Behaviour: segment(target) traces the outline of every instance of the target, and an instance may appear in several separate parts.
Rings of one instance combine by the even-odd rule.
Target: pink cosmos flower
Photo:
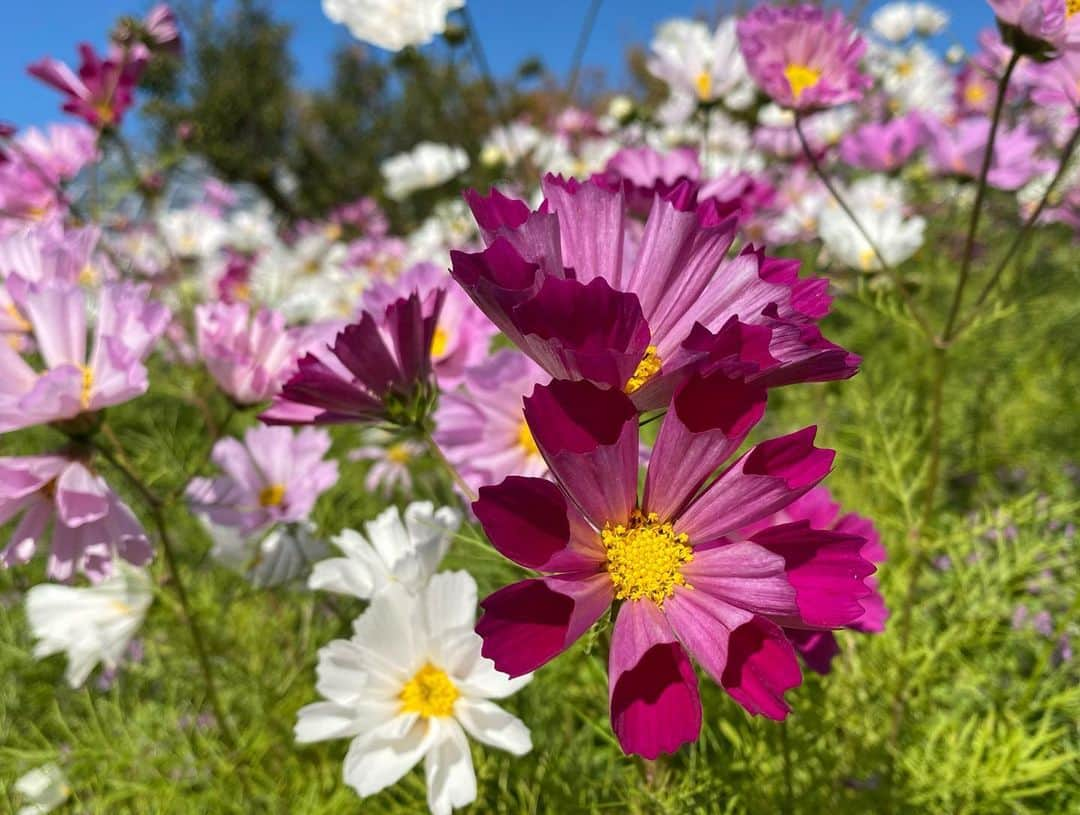
[[[882,123],[867,123],[844,137],[840,145],[840,154],[843,160],[850,165],[862,169],[889,172],[900,169],[921,145],[924,132],[920,117],[915,114],[908,115]]]
[[[394,281],[374,280],[365,293],[361,305],[362,310],[380,314],[396,300],[415,291],[425,300],[438,291],[446,292],[432,341],[431,356],[435,374],[441,387],[448,390],[461,382],[466,369],[487,359],[490,344],[497,332],[494,326],[459,287],[455,286],[445,270],[431,263],[420,263],[411,268]]]
[[[175,55],[180,55],[182,48],[182,42],[176,15],[170,6],[165,3],[159,3],[150,9],[143,22],[143,26],[146,42],[152,49]]]
[[[1039,105],[1050,107],[1059,107],[1074,111],[1080,108],[1080,47],[1064,50],[1058,58],[1038,66],[1031,72],[1034,84],[1032,99]]]
[[[0,230],[5,232],[26,227],[27,223],[42,221],[67,208],[61,188],[98,156],[95,131],[80,124],[52,125],[44,132],[32,127],[21,133],[17,139],[8,143],[5,154],[9,160],[0,165],[0,208],[7,214],[15,218],[0,218]]]
[[[628,217],[624,193],[595,183],[546,176],[542,185],[546,199],[537,212],[495,190],[486,198],[472,192],[466,194],[488,249],[478,253],[451,252],[453,276],[483,312],[518,346],[554,378],[588,380],[627,391],[641,410],[664,407],[679,381],[703,363],[723,365],[772,384],[844,378],[854,374],[859,358],[823,339],[815,324],[829,309],[826,279],[798,279],[798,262],[773,259],[751,249],[729,258],[737,227],[736,219],[722,216],[715,198],[697,204],[696,190],[684,181],[666,196],[657,196],[643,230]]]
[[[1039,51],[1047,47],[1060,48],[1077,36],[1080,19],[1076,14],[1075,4],[1066,0],[987,0],[1002,27],[1003,36],[1013,47],[1026,52],[1033,50]],[[1032,38],[1038,43],[1025,43],[1023,37]]]
[[[522,400],[538,384],[546,383],[550,378],[525,355],[515,350],[505,349],[496,352],[486,363],[467,370],[462,388],[442,395],[435,417],[436,426],[435,439],[440,448],[474,492],[484,485],[501,483],[509,475],[544,477],[548,470],[524,418]]]
[[[653,448],[641,499],[638,495],[638,414],[632,402],[618,390],[561,380],[537,389],[525,403],[526,421],[556,481],[511,476],[499,485],[481,489],[473,508],[493,546],[513,561],[542,575],[501,589],[481,602],[484,612],[476,629],[485,641],[481,652],[512,677],[534,670],[566,649],[619,600],[609,654],[609,699],[613,729],[624,751],[654,758],[698,737],[702,711],[691,657],[748,712],[782,720],[789,710],[782,695],[802,680],[796,656],[782,626],[824,630],[849,624],[864,613],[859,601],[870,593],[863,581],[874,566],[860,556],[863,537],[788,524],[766,529],[742,541],[732,535],[785,507],[816,485],[828,473],[834,453],[813,447],[814,427],[756,445],[715,478],[710,476],[740,445],[765,410],[765,389],[720,375],[690,378],[677,390]]]
[[[649,214],[655,194],[668,194],[679,182],[686,181],[697,182],[701,176],[701,169],[696,148],[680,147],[663,153],[646,146],[621,148],[607,163],[598,180],[613,190],[622,185],[631,209],[645,217]]]
[[[243,441],[226,437],[215,444],[211,459],[225,473],[217,478],[194,478],[187,488],[187,496],[194,510],[205,515],[216,525],[239,528],[246,536],[276,523],[301,521],[309,516],[319,496],[338,481],[337,462],[324,460],[332,442],[324,429],[304,428],[298,431],[281,427],[253,427],[246,432]]]
[[[297,372],[288,380],[270,408],[260,418],[269,424],[344,423],[385,421],[405,426],[414,426],[427,414],[432,398],[432,342],[446,290],[438,289],[424,300],[415,292],[387,307],[380,320],[370,312],[364,312],[358,322],[346,326],[337,336],[332,346],[326,344],[299,359]]]
[[[826,530],[861,537],[864,541],[859,554],[865,560],[878,565],[886,559],[886,552],[881,543],[880,535],[870,520],[853,513],[840,516],[840,505],[833,500],[827,488],[819,485],[778,512],[740,530],[739,535],[746,540],[771,527],[793,523],[813,530]],[[839,651],[834,632],[808,629],[785,628],[785,634],[802,656],[808,667],[821,674],[829,673],[831,660]],[[888,612],[874,576],[867,576],[864,581],[870,593],[858,600],[864,613],[845,627],[866,633],[880,633],[888,616]]]
[[[51,58],[45,58],[29,66],[28,73],[62,92],[67,97],[62,110],[81,118],[94,128],[101,129],[120,125],[124,114],[134,102],[134,91],[146,63],[146,54],[121,48],[113,48],[105,59],[100,58],[90,44],[82,43],[79,47],[81,63],[77,74],[66,64]]]
[[[128,283],[106,284],[98,293],[92,349],[87,356],[88,303],[86,293],[78,286],[58,280],[29,281],[16,273],[8,277],[4,287],[29,324],[46,369],[39,373],[6,343],[0,344],[0,432],[69,419],[129,400],[145,392],[149,384],[143,360],[169,324],[170,312],[165,306],[147,300],[148,287]]]
[[[51,526],[51,547],[46,573],[52,579],[68,581],[79,571],[96,583],[111,575],[114,555],[136,565],[144,565],[152,558],[152,550],[143,529],[131,511],[98,475],[83,462],[65,454],[0,458],[0,524],[21,517],[0,557],[5,567],[27,563],[39,546],[45,544]]]
[[[426,446],[418,441],[397,438],[391,434],[373,428],[365,438],[365,444],[351,451],[348,455],[349,461],[372,462],[365,478],[365,487],[369,492],[393,493],[398,488],[407,493],[413,486],[411,464],[426,453]]]
[[[284,381],[294,369],[299,351],[295,335],[286,328],[284,316],[277,312],[263,308],[253,314],[247,303],[218,303],[200,305],[195,310],[198,353],[221,389],[240,405],[251,405],[266,401],[278,393]]]
[[[928,115],[924,119],[927,138],[927,156],[932,170],[940,174],[977,178],[981,170],[991,123],[986,117],[969,117],[956,122],[946,122]],[[995,188],[1006,190],[1016,190],[1040,172],[1049,168],[1049,162],[1038,155],[1041,143],[1038,137],[1030,131],[1024,122],[1013,128],[1001,127],[996,136],[994,146],[994,157],[988,176],[988,183]]]
[[[828,13],[814,5],[782,6],[761,5],[736,24],[739,42],[750,76],[761,89],[779,105],[801,111],[832,107],[859,100],[872,80],[860,71],[858,62],[866,50],[866,43],[846,20],[843,11],[837,8]]]

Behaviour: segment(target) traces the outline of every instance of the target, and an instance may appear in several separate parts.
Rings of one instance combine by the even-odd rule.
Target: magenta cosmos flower
[[[839,9],[827,12],[814,5],[787,6],[781,7],[765,5],[756,8],[736,25],[739,42],[750,75],[757,85],[779,105],[800,111],[827,108],[859,100],[872,80],[859,70],[859,61],[866,49],[865,42]]]
[[[238,404],[251,405],[266,401],[278,393],[284,381],[294,369],[299,351],[296,334],[286,328],[284,316],[277,312],[263,308],[253,314],[246,303],[218,303],[199,305],[195,311],[198,352],[219,387]]]
[[[585,380],[627,391],[641,410],[664,407],[680,380],[705,363],[720,365],[772,385],[843,378],[853,375],[859,359],[823,338],[815,323],[830,309],[826,279],[798,279],[798,262],[770,258],[750,249],[729,258],[736,233],[736,219],[722,217],[715,199],[698,204],[693,186],[681,182],[667,196],[656,196],[644,228],[628,217],[624,192],[591,181],[583,183],[548,175],[542,184],[546,199],[537,212],[493,190],[487,198],[472,192],[466,194],[488,248],[478,253],[451,252],[452,274],[474,301],[513,342],[556,379]]]
[[[51,58],[45,58],[27,67],[30,74],[63,93],[66,98],[63,110],[82,119],[96,129],[119,126],[124,114],[134,102],[134,91],[146,63],[146,56],[115,46],[103,60],[88,43],[82,43],[79,47],[81,63],[77,73],[64,63]]]
[[[766,529],[743,541],[731,538],[738,530],[784,508],[817,484],[828,473],[834,453],[813,447],[814,427],[758,444],[714,478],[710,476],[736,450],[765,410],[765,391],[758,386],[716,375],[690,378],[675,394],[654,446],[640,499],[638,495],[638,415],[627,395],[584,382],[557,381],[537,389],[524,405],[529,427],[556,480],[514,477],[481,490],[473,509],[495,548],[517,563],[544,575],[505,587],[485,599],[477,630],[484,639],[483,654],[512,677],[537,669],[575,642],[614,603],[618,603],[609,656],[609,696],[612,726],[624,751],[652,758],[697,738],[702,711],[691,657],[748,712],[782,720],[789,710],[782,695],[801,681],[797,658],[781,627],[826,629],[849,624],[864,612],[859,600],[870,592],[863,582],[874,566],[860,556],[862,537],[789,525]]]
[[[92,349],[87,354],[88,314],[90,307],[81,287],[56,279],[31,283],[19,275],[10,275],[4,286],[29,325],[46,370],[38,372],[6,343],[0,343],[0,433],[40,424],[66,420],[130,400],[146,391],[149,383],[143,360],[167,326],[170,316],[168,308],[147,300],[148,287],[126,283],[105,285],[98,294]]]
[[[384,421],[404,426],[416,426],[430,410],[433,394],[431,348],[445,293],[441,288],[423,300],[416,292],[389,305],[379,321],[371,312],[364,312],[359,321],[344,328],[337,336],[332,346],[326,345],[299,359],[297,372],[287,381],[270,408],[260,418],[269,424],[339,423]]]
[[[825,487],[819,485],[778,512],[740,530],[739,536],[747,540],[771,527],[792,524],[802,529],[827,530],[862,538],[864,542],[860,551],[862,558],[874,564],[884,562],[887,556],[879,534],[870,520],[854,513],[840,515],[840,505],[834,501]],[[829,673],[832,659],[840,651],[833,631],[793,628],[785,628],[785,633],[810,669],[822,674]],[[889,613],[874,576],[868,576],[864,581],[870,593],[858,599],[864,613],[844,627],[866,633],[881,633]]]
[[[242,444],[238,439],[226,438],[215,443],[211,459],[225,474],[214,479],[195,478],[187,488],[187,496],[194,509],[205,515],[215,524],[238,528],[246,535],[276,523],[301,521],[307,518],[320,495],[336,483],[338,476],[337,462],[323,460],[332,443],[324,429],[304,428],[297,431],[283,427],[254,427],[246,432]]]
[[[152,558],[152,550],[143,529],[131,511],[98,475],[83,462],[63,454],[0,458],[0,524],[21,517],[0,557],[6,567],[29,562],[39,546],[44,544],[51,528],[51,547],[46,573],[50,578],[67,581],[81,571],[93,582],[99,582],[111,575],[114,556],[142,566]]]

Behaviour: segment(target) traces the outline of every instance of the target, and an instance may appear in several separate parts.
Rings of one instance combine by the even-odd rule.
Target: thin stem
[[[976,317],[980,306],[984,303],[996,286],[1014,256],[1028,236],[1036,222],[1045,209],[1054,191],[1066,174],[1072,157],[1080,141],[1080,124],[1074,130],[1064,149],[1059,165],[1055,174],[1037,206],[1014,237],[1004,256],[1000,260],[990,278],[974,301],[971,312],[959,325],[956,330],[957,335],[969,327]]]
[[[812,168],[834,200],[849,219],[872,250],[882,268],[889,277],[906,305],[908,311],[927,337],[934,338],[934,331],[919,310],[896,269],[887,263],[876,243],[842,197],[809,145],[802,128],[801,113],[795,113],[795,129],[803,151]]]
[[[573,54],[566,92],[567,98],[573,101],[577,87],[584,55],[601,5],[602,0],[592,0],[584,18],[581,30]]]
[[[477,495],[469,484],[465,481],[456,468],[445,455],[432,435],[429,431],[423,431],[422,437],[426,445],[433,456],[450,476],[458,488],[470,503],[477,499]]]
[[[997,132],[999,128],[1008,84],[1012,74],[1022,56],[1019,52],[1014,51],[999,81],[987,144],[984,155],[965,243],[958,280],[953,299],[942,333],[942,340],[945,344],[950,341],[962,301],[963,293],[969,276],[974,249],[975,238],[986,192],[989,172],[992,163]]]

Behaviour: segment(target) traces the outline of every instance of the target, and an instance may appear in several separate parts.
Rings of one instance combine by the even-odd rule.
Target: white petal
[[[327,591],[354,596],[363,599],[370,599],[374,591],[375,581],[372,570],[364,563],[357,559],[345,558],[330,558],[316,563],[308,580],[308,585],[311,589]]]
[[[437,640],[445,633],[456,628],[472,628],[475,623],[477,596],[477,589],[475,581],[469,573],[464,571],[438,573],[432,577],[424,594],[424,600],[429,634],[433,640]]]
[[[427,650],[427,639],[419,601],[400,585],[392,584],[376,596],[366,611],[354,621],[354,642],[364,649],[380,667],[394,670],[405,682],[422,666]]]
[[[294,735],[297,742],[304,743],[355,736],[365,729],[362,722],[357,717],[354,709],[331,702],[318,702],[302,707],[297,714],[297,721],[294,727]]]
[[[529,729],[519,719],[489,701],[462,697],[455,704],[455,716],[471,737],[483,743],[519,756],[528,753],[532,747]]]
[[[346,783],[362,796],[371,795],[395,783],[417,764],[432,745],[431,729],[414,715],[399,717],[365,736],[354,739],[345,758],[343,776]]]
[[[432,749],[427,753],[425,764],[428,804],[433,815],[451,815],[452,808],[464,806],[476,800],[477,790],[476,779],[468,743],[463,730],[451,719],[438,721],[439,737]]]

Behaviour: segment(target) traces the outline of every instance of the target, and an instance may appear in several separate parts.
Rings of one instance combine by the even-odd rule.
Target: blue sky
[[[102,46],[112,22],[124,13],[140,12],[152,4],[146,0],[5,0],[4,24],[0,29],[0,119],[22,126],[45,123],[59,118],[58,95],[26,75],[25,65],[46,54],[73,61],[76,43],[83,40]],[[525,57],[538,54],[551,69],[563,76],[568,69],[587,0],[542,0],[533,3],[516,0],[469,0],[469,5],[496,74],[509,72]],[[657,23],[669,17],[694,14],[717,4],[699,0],[604,0],[584,63],[604,67],[614,82],[624,76],[623,55],[628,44],[648,41]],[[270,0],[276,15],[294,25],[293,49],[303,83],[316,87],[328,76],[330,54],[335,46],[350,41],[347,31],[324,18],[318,0]],[[942,45],[957,41],[970,46],[978,30],[993,23],[986,0],[938,1],[952,14],[953,22]],[[877,0],[870,7],[883,4]]]

